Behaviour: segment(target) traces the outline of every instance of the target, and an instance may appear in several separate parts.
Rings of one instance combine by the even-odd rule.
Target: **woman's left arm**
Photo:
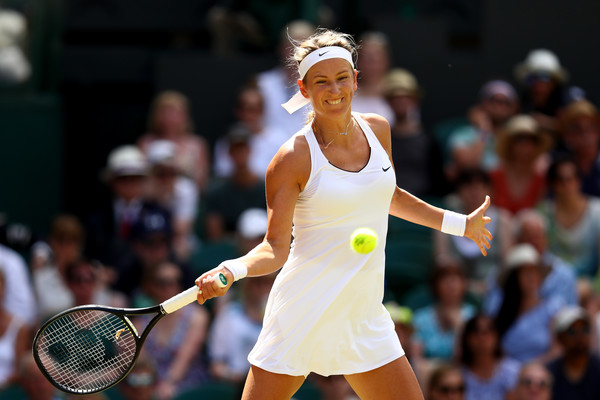
[[[446,211],[440,208],[433,206],[400,188],[396,187],[390,206],[389,214],[402,219],[438,230],[442,230],[442,225]],[[490,199],[487,195],[482,205],[466,217],[466,221],[464,235],[474,241],[478,246],[483,255],[487,255],[487,249],[489,249],[492,236],[490,232],[484,226],[492,220],[484,214],[490,204]],[[383,147],[386,151],[393,166],[391,151],[391,134],[389,124],[383,117],[375,114],[365,114],[363,117],[373,130]]]

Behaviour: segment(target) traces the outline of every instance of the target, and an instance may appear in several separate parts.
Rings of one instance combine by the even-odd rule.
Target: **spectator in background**
[[[427,400],[464,400],[465,388],[465,382],[459,367],[449,364],[439,364],[432,372],[427,385]]]
[[[483,298],[487,294],[489,287],[488,282],[491,276],[495,278],[503,262],[505,255],[513,244],[510,226],[510,214],[492,204],[487,211],[491,221],[487,226],[494,238],[494,245],[489,250],[487,256],[483,256],[477,246],[473,246],[470,241],[462,237],[444,235],[434,231],[433,238],[435,254],[451,254],[459,259],[464,266],[467,279],[469,292],[479,298]],[[460,213],[469,213],[479,207],[478,203],[491,191],[491,182],[489,176],[484,170],[478,168],[462,170],[456,178],[454,194],[446,198],[448,208]]]
[[[435,299],[434,304],[416,310],[414,316],[415,338],[423,347],[423,354],[426,358],[449,361],[455,354],[455,339],[462,326],[463,322],[475,314],[475,307],[465,302],[466,286],[466,280],[462,266],[456,259],[444,255],[436,257],[436,262],[433,268],[431,281],[432,291]]]
[[[516,79],[520,82],[524,89],[521,98],[522,112],[532,115],[543,129],[552,132],[556,132],[556,117],[560,108],[563,104],[565,85],[568,78],[568,73],[561,65],[559,60],[555,53],[546,49],[535,49],[530,51],[524,61],[516,65],[514,71]]]
[[[48,251],[46,256],[39,255],[32,260],[32,275],[34,288],[39,307],[39,313],[42,320],[68,308],[74,306],[72,294],[69,290],[66,283],[66,270],[69,265],[77,262],[81,257],[85,240],[84,228],[76,216],[66,214],[56,216],[52,221],[48,237]]]
[[[147,356],[140,356],[136,361],[131,371],[118,385],[118,389],[125,400],[158,400],[157,387],[158,378],[156,366],[152,358]]]
[[[551,146],[551,138],[540,130],[537,122],[530,116],[521,114],[511,118],[499,133],[497,145],[497,152],[501,160],[501,165],[490,173],[492,181],[494,203],[499,207],[507,210],[513,214],[522,209],[534,207],[543,198],[546,189],[545,174],[546,167],[543,160]]]
[[[384,81],[390,67],[389,41],[385,34],[381,32],[372,31],[363,33],[360,38],[360,43],[357,69],[359,70],[358,81],[358,88],[352,102],[352,107],[353,111],[364,113],[375,113],[384,117],[392,126],[394,123],[394,114],[384,95],[385,84]]]
[[[229,153],[234,165],[233,174],[229,177],[215,182],[208,191],[206,197],[206,232],[208,240],[215,240],[232,239],[235,235],[238,219],[244,210],[255,207],[266,208],[265,187],[264,177],[257,176],[249,167],[251,131],[242,126],[235,126],[228,132],[227,139],[229,146]]]
[[[394,115],[394,122],[391,126],[392,158],[395,166],[397,186],[417,196],[433,195],[443,193],[443,184],[441,158],[435,141],[425,130],[421,122],[420,103],[422,92],[418,85],[416,78],[407,70],[398,68],[390,71],[385,77],[383,93]]]
[[[19,368],[18,383],[23,389],[26,395],[26,400],[59,400],[64,398],[60,393],[49,381],[43,374],[37,365],[31,352],[25,352],[19,360]]]
[[[541,261],[549,270],[548,274],[544,279],[540,291],[540,296],[544,299],[548,299],[552,297],[560,297],[565,304],[572,305],[578,304],[578,294],[576,276],[573,267],[557,256],[548,249],[546,234],[548,230],[548,223],[546,218],[537,211],[532,209],[527,209],[519,212],[514,218],[512,222],[513,228],[512,230],[516,243],[524,243],[532,245],[538,252],[541,256]],[[498,309],[502,299],[502,290],[496,283],[490,280],[489,289],[485,302],[485,309],[490,310]]]
[[[0,387],[14,383],[18,376],[18,363],[22,356],[30,347],[31,333],[23,320],[17,316],[12,314],[6,309],[7,295],[6,274],[4,270],[0,268]]]
[[[87,235],[86,254],[90,259],[96,259],[109,266],[113,267],[131,252],[129,241],[132,227],[137,221],[142,210],[149,206],[144,196],[147,182],[148,168],[147,158],[137,147],[130,145],[124,145],[116,148],[110,152],[102,177],[111,190],[112,198],[104,207],[91,214],[87,221],[86,228]]]
[[[554,333],[556,338],[563,350],[563,355],[549,363],[547,366],[553,376],[553,400],[590,400],[600,398],[600,359],[597,355],[592,353],[592,328],[590,319],[586,311],[582,307],[572,306],[561,309],[557,314],[554,323]]]
[[[567,152],[573,156],[578,168],[581,172],[581,184],[583,193],[594,196],[600,196],[600,115],[596,107],[591,103],[585,100],[580,100],[572,103],[565,107],[561,113],[560,120],[560,136]]]
[[[552,400],[552,389],[553,381],[551,373],[543,364],[536,362],[529,362],[522,367],[520,372],[517,386],[510,400]]]
[[[533,361],[546,361],[555,356],[556,350],[552,345],[551,328],[551,321],[555,314],[564,304],[563,300],[558,297],[543,299],[539,292],[544,278],[549,271],[548,267],[541,263],[541,256],[534,247],[528,244],[519,244],[514,247],[507,256],[505,268],[498,279],[503,291],[503,300],[498,311],[491,310],[496,317],[496,321],[501,340],[503,350],[507,356],[522,362]]]
[[[193,232],[194,225],[197,214],[199,199],[198,189],[193,180],[183,174],[177,162],[177,147],[174,142],[166,140],[157,140],[150,143],[147,148],[147,155],[150,166],[150,174],[148,198],[169,211],[172,216],[173,235],[173,243],[174,249],[179,259],[184,260],[188,259],[196,241]]]
[[[459,346],[459,357],[466,386],[465,400],[505,400],[507,396],[516,386],[521,363],[504,356],[501,346],[498,332],[493,319],[479,313],[466,322],[460,338]]]
[[[269,163],[280,147],[291,136],[277,127],[266,126],[264,122],[264,99],[259,89],[254,84],[243,87],[238,95],[235,111],[237,121],[235,125],[240,125],[240,129],[246,129],[251,132],[249,166],[252,172],[261,177],[265,176]],[[229,154],[229,146],[227,138],[220,138],[215,145],[214,169],[215,175],[219,177],[227,177],[233,173],[234,165]]]
[[[24,259],[19,254],[5,246],[0,245],[0,271],[4,277],[4,297],[2,300],[4,309],[13,316],[19,319],[30,327],[35,325],[37,321],[37,309],[35,297],[32,286],[29,279],[28,269]]]
[[[175,313],[167,315],[154,328],[149,335],[142,350],[147,357],[151,357],[156,361],[158,378],[157,387],[157,393],[161,399],[171,399],[179,393],[194,386],[204,383],[210,378],[203,351],[209,327],[209,315],[206,309],[195,304],[191,304]],[[145,291],[153,300],[153,304],[158,304],[174,296],[183,290],[182,285],[183,274],[181,268],[171,262],[162,262],[146,272],[147,276]],[[150,316],[144,316],[135,321],[140,333],[150,320]]]
[[[507,121],[516,114],[519,108],[519,100],[515,89],[508,82],[501,80],[492,80],[485,83],[481,88],[478,95],[478,103],[469,109],[468,116],[469,125],[458,128],[452,132],[448,140],[449,152],[451,156],[451,162],[446,168],[448,177],[452,179],[463,169],[482,168],[488,172],[500,166],[496,148],[497,139],[499,132]]]
[[[4,8],[0,4],[0,86],[11,86],[25,82],[31,76],[31,66],[23,50],[26,45],[25,41],[28,35],[27,28],[27,22],[24,16],[16,11]]]
[[[600,234],[600,199],[586,195],[581,190],[581,175],[574,160],[567,158],[563,158],[555,161],[548,170],[548,183],[553,197],[542,202],[539,208],[549,221],[547,232],[549,250],[572,265],[578,277],[587,278],[592,278],[596,276],[597,270]]]
[[[67,265],[65,273],[65,277],[67,292],[67,296],[69,299],[69,303],[66,308],[82,305],[93,304],[97,304],[115,307],[126,307],[128,303],[127,299],[123,294],[113,291],[108,288],[101,285],[96,268],[88,260],[82,259]]]
[[[173,91],[165,91],[156,96],[151,106],[148,121],[148,132],[140,137],[137,144],[143,151],[147,152],[149,144],[156,140],[170,140],[176,144],[177,160],[180,170],[187,176],[195,181],[200,191],[206,188],[210,172],[210,153],[207,141],[202,137],[194,133],[194,124],[192,119],[189,101],[186,96],[179,92]]]
[[[289,114],[281,105],[285,103],[296,93],[298,77],[297,66],[287,62],[293,50],[293,44],[302,42],[314,33],[315,28],[311,23],[301,20],[296,20],[289,23],[281,33],[277,50],[279,64],[273,68],[258,74],[256,80],[264,101],[264,125],[278,127],[285,130],[285,136],[290,137],[302,128],[306,123],[306,114],[299,112]]]
[[[243,211],[238,220],[237,226],[238,242],[237,246],[239,255],[245,254],[262,242],[266,233],[268,217],[267,211],[263,208],[250,208],[244,211]]]

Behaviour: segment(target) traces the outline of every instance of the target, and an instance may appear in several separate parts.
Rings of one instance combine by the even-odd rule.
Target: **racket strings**
[[[51,379],[61,386],[71,391],[84,393],[101,390],[110,386],[121,378],[129,368],[135,356],[137,343],[129,327],[123,320],[111,313],[99,310],[78,310],[61,317],[53,322],[42,332],[38,341],[38,352],[42,365]]]

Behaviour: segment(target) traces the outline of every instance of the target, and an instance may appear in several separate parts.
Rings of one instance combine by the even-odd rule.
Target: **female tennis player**
[[[379,115],[352,113],[351,104],[357,85],[357,72],[354,67],[356,50],[352,38],[342,33],[321,30],[296,47],[294,56],[299,72],[299,92],[283,106],[291,113],[310,102],[314,111],[311,122],[284,144],[271,162],[266,177],[269,223],[264,241],[243,257],[226,261],[197,279],[199,303],[225,293],[233,281],[248,276],[266,275],[284,266],[277,277],[269,297],[262,332],[248,358],[251,364],[242,400],[288,399],[296,392],[311,371],[321,375],[344,375],[361,399],[422,399],[423,395],[394,330],[394,324],[382,303],[384,288],[384,252],[388,214],[452,234],[467,236],[476,242],[484,255],[492,237],[484,225],[491,220],[483,215],[489,204],[489,198],[471,215],[460,215],[434,207],[395,186],[395,175],[391,160],[390,129],[388,122]],[[349,243],[353,230],[366,226],[377,233],[380,243],[367,255],[353,252]],[[219,272],[224,273],[230,283],[221,289],[211,277]]]

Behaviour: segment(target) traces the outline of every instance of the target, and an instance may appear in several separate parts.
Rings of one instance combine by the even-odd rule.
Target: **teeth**
[[[336,100],[330,100],[327,102],[331,105],[334,105],[339,104],[342,100],[343,99],[340,99]]]

